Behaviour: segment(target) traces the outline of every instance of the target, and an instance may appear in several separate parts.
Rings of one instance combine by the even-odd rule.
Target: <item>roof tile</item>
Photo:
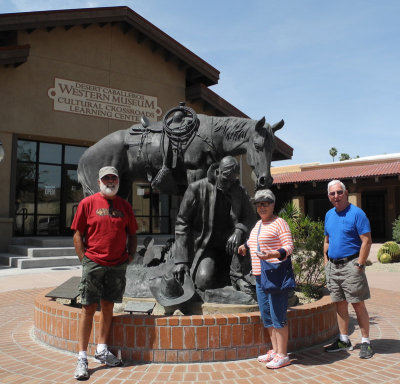
[[[334,179],[366,178],[378,176],[391,176],[400,175],[400,161],[374,164],[366,165],[344,166],[322,169],[310,170],[306,170],[299,172],[292,172],[273,175],[274,185],[294,183],[302,183],[316,181],[326,181]]]

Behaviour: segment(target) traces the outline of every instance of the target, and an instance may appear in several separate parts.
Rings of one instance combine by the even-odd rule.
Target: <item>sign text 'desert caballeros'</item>
[[[54,101],[54,110],[84,115],[132,122],[136,123],[140,122],[141,116],[145,116],[151,120],[155,121],[162,113],[161,108],[157,106],[157,98],[152,96],[145,95],[125,90],[117,89],[96,85],[63,79],[55,78],[54,88],[48,89],[48,96]]]

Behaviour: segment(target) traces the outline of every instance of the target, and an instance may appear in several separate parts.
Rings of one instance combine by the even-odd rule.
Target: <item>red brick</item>
[[[220,341],[221,347],[230,347],[232,342],[232,327],[229,325],[225,325],[227,326],[221,326],[220,331]]]
[[[142,353],[141,361],[146,362],[152,362],[153,360],[153,356],[155,351],[151,350],[144,350]]]
[[[197,326],[202,326],[203,324],[203,316],[199,315],[195,315],[191,317],[191,319],[192,325]]]
[[[254,324],[244,324],[243,327],[243,341],[244,345],[249,345],[253,344],[254,340]]]
[[[146,329],[147,340],[147,344],[146,347],[151,348],[153,348],[154,342],[156,338],[156,328],[154,327],[145,327]]]
[[[207,361],[213,361],[213,351],[211,350],[203,350],[202,353],[202,361],[206,362]]]
[[[153,326],[155,325],[155,317],[153,316],[149,316],[145,317],[144,321],[144,325]]]
[[[134,350],[131,352],[132,358],[132,360],[135,361],[142,361],[142,356],[141,351]]]
[[[229,315],[227,319],[228,324],[238,324],[239,322],[239,318],[237,316]]]
[[[254,324],[253,329],[254,344],[258,345],[264,342],[263,335],[264,326],[261,324]]]
[[[183,330],[183,345],[185,349],[195,349],[196,347],[196,345],[195,340],[196,342],[195,335],[195,328],[193,327],[184,327]]]
[[[78,322],[79,321],[70,319],[70,339],[73,341],[78,340]]]
[[[191,325],[191,318],[187,316],[181,316],[180,319],[180,325],[182,326],[186,326]]]
[[[62,321],[62,330],[63,328],[62,337],[65,339],[69,339],[70,337],[69,323],[69,319],[67,318],[63,318]]]
[[[226,350],[226,360],[236,360],[237,358],[236,348],[235,350],[234,348],[232,349]]]
[[[179,349],[179,350],[183,349],[183,328],[181,327],[173,327],[172,330],[172,348],[175,349]]]
[[[170,326],[178,326],[179,324],[179,318],[177,317],[170,317],[168,320],[169,327]]]
[[[132,323],[137,326],[142,326],[144,324],[144,320],[142,316],[136,316],[132,318]]]
[[[223,325],[227,324],[227,320],[226,316],[222,315],[215,315],[215,320],[217,325]]]
[[[240,359],[245,359],[249,357],[248,353],[248,349],[246,348],[238,348],[237,353],[237,358]]]
[[[190,361],[190,352],[186,350],[181,350],[183,351],[178,351],[178,355],[177,360],[178,363],[189,363]]]
[[[214,351],[214,360],[217,361],[224,361],[225,359],[225,350],[223,349],[219,349]]]
[[[159,334],[160,342],[160,348],[165,349],[170,349],[171,347],[171,328],[169,327],[160,327]]]
[[[143,348],[147,346],[146,341],[146,327],[141,326],[137,326],[135,332],[136,339],[135,342],[135,347],[139,348]]]
[[[202,361],[202,359],[201,352],[196,350],[193,351],[192,350],[190,354],[191,358],[191,362],[198,362]]]
[[[204,325],[213,325],[215,324],[215,320],[214,317],[210,316],[205,316],[204,319]]]
[[[155,362],[165,362],[166,360],[165,351],[163,350],[155,350],[153,354],[154,363]]]
[[[242,325],[233,325],[232,328],[232,346],[241,346],[242,344],[242,335],[243,337]]]
[[[122,325],[118,325],[113,323],[112,330],[112,334],[113,338],[112,340],[112,344],[118,346],[123,346],[124,344],[124,335],[123,331],[124,329]]]
[[[177,351],[176,351],[170,350],[172,351],[166,351],[166,360],[164,360],[168,363],[176,363],[178,358],[177,353]]]
[[[167,324],[167,318],[163,317],[159,318],[157,318],[155,322],[156,326],[166,326]]]
[[[135,327],[133,326],[125,326],[125,342],[127,347],[130,348],[134,348],[135,346]]]
[[[208,334],[209,340],[208,344],[209,348],[219,348],[220,346],[220,327],[218,326],[210,326],[208,329]]]
[[[208,348],[208,328],[206,327],[197,327],[196,330],[196,347],[199,349],[203,349]]]

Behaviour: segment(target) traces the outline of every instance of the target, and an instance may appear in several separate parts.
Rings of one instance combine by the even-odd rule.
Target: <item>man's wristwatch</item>
[[[355,263],[356,266],[362,269],[365,267],[365,264],[363,264]]]

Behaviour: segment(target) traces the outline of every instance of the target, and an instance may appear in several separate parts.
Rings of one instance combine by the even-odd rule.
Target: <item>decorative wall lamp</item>
[[[0,140],[0,163],[3,159],[5,154],[2,142]]]

